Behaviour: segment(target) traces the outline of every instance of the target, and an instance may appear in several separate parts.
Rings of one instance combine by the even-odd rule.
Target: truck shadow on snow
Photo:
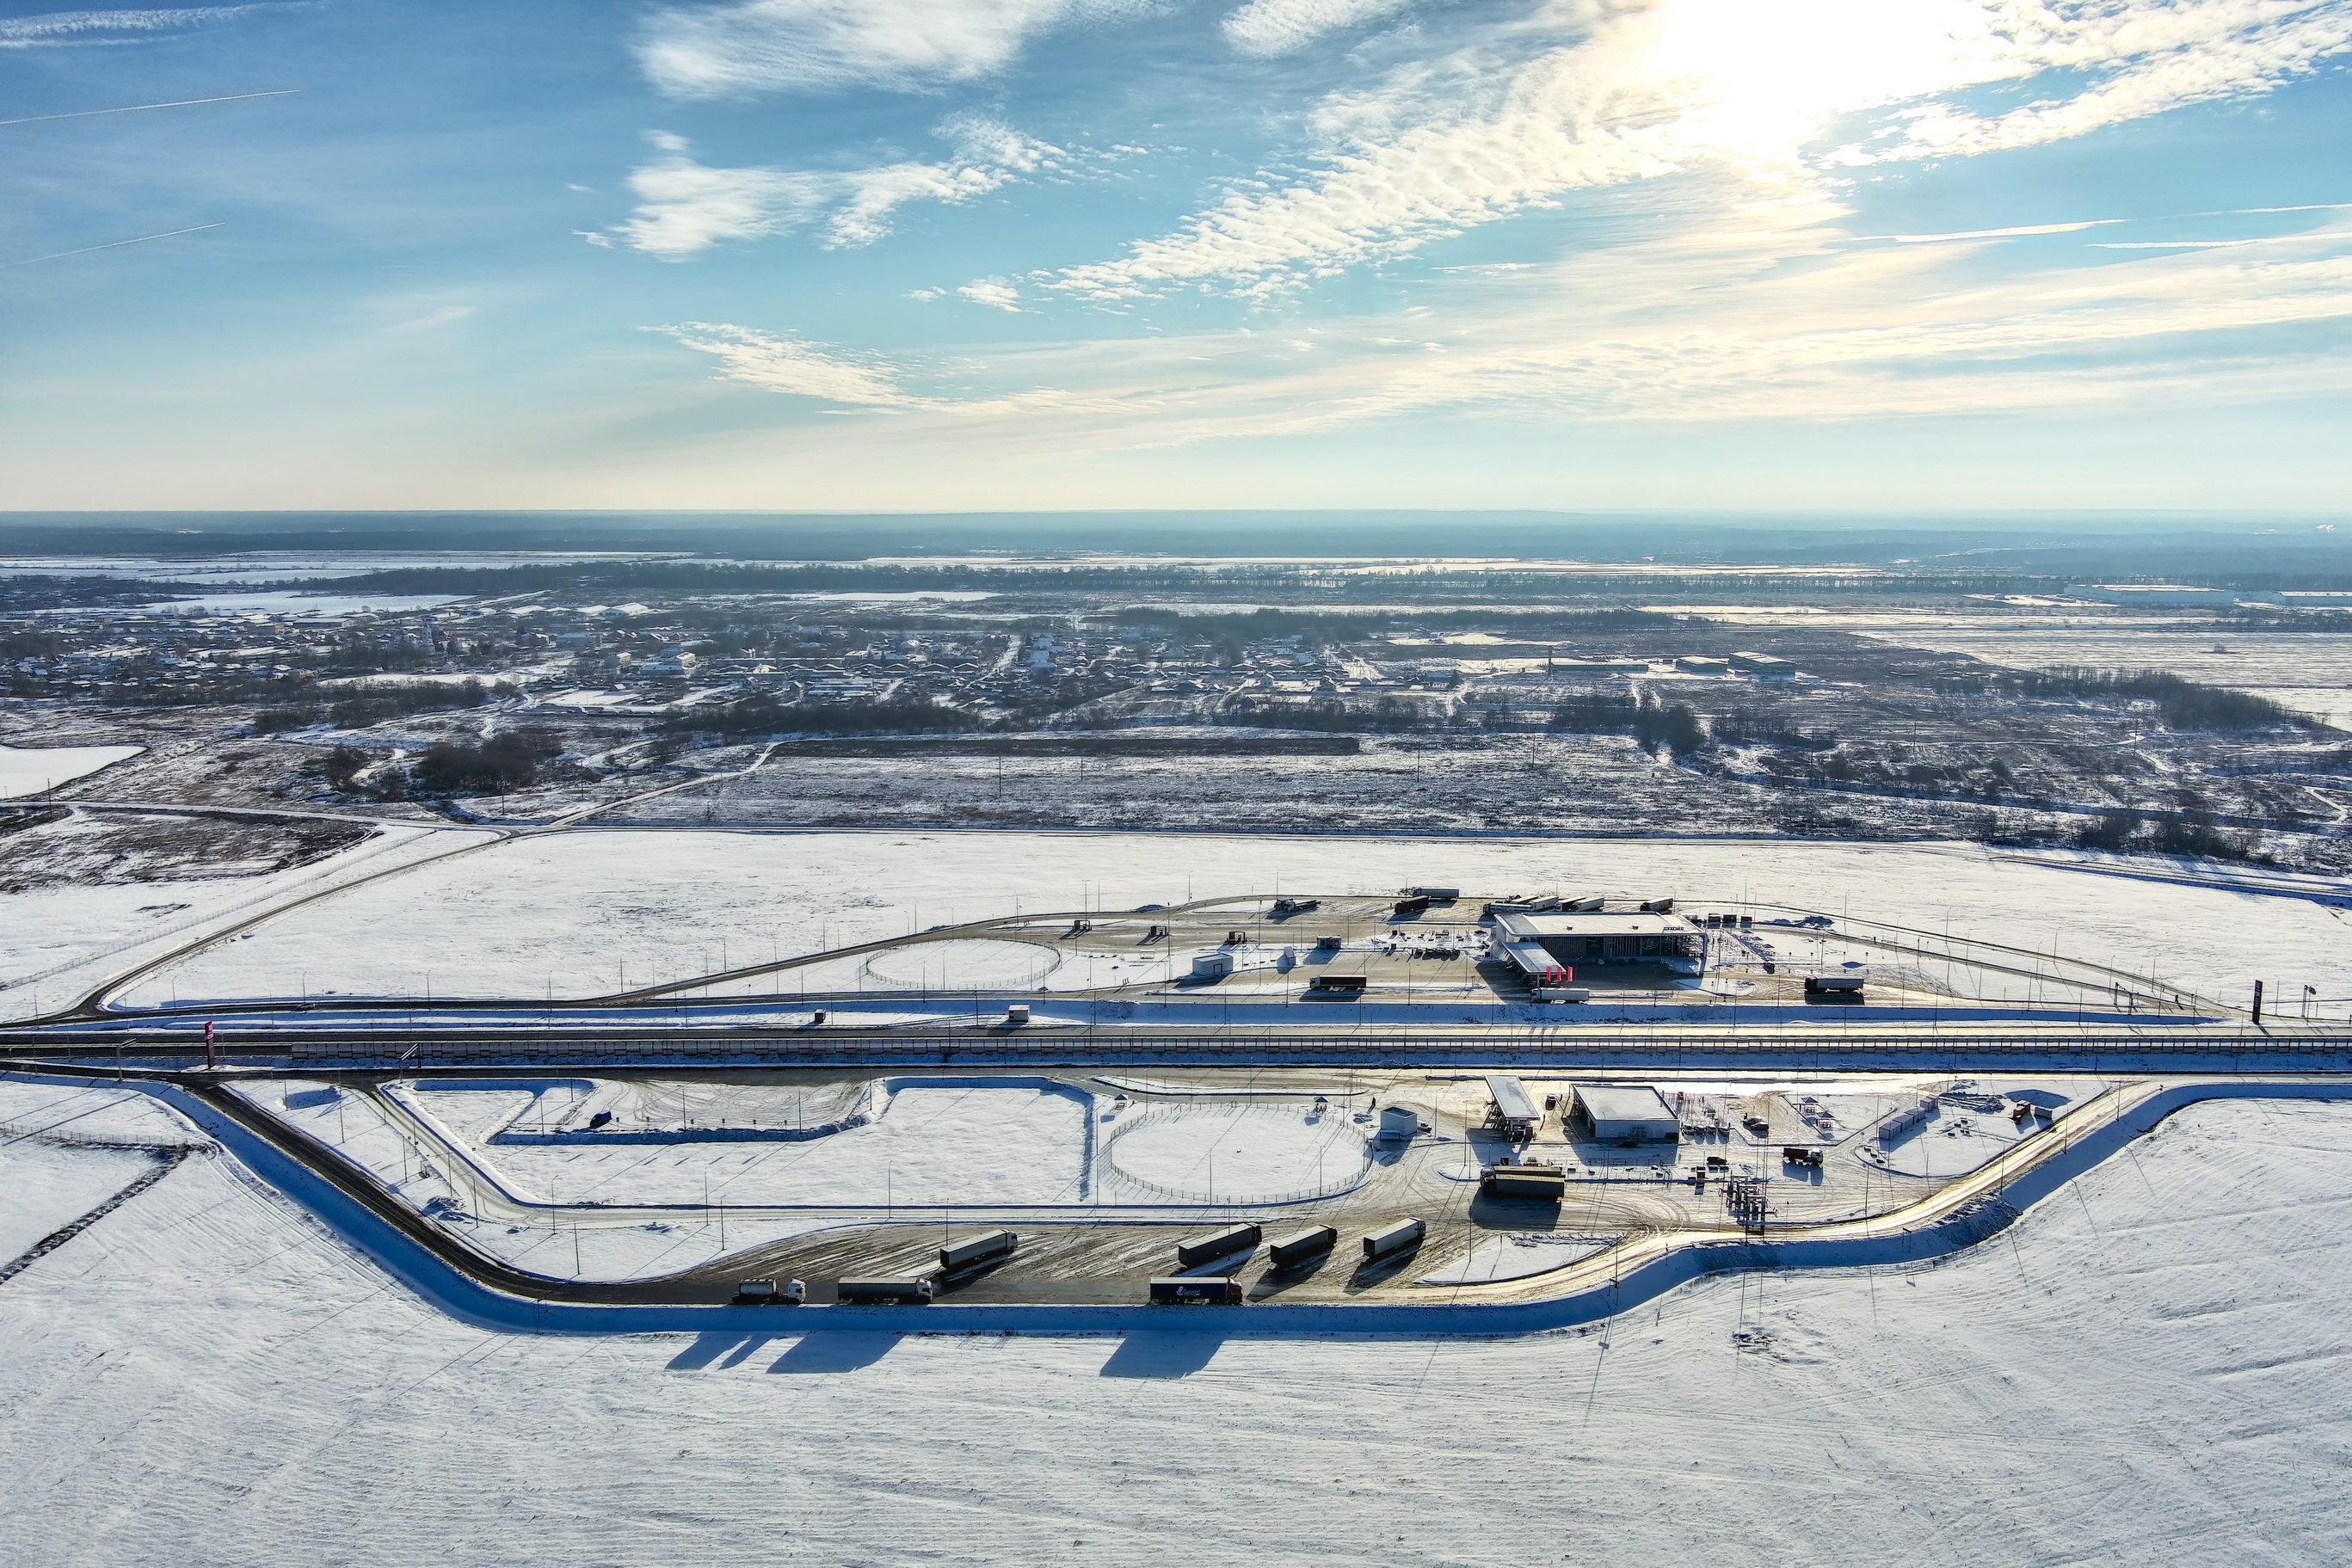
[[[1100,1376],[1112,1378],[1177,1379],[1199,1372],[1208,1364],[1224,1342],[1224,1336],[1213,1329],[1192,1332],[1175,1330],[1127,1333],[1098,1372]]]

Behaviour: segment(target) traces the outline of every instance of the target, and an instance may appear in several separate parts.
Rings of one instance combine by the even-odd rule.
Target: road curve
[[[2220,1098],[2352,1099],[2352,1081],[2336,1077],[2211,1078],[2143,1081],[2110,1090],[1937,1194],[1865,1219],[1743,1230],[1719,1228],[1638,1235],[1559,1271],[1528,1280],[1455,1291],[1444,1303],[1262,1304],[1225,1311],[1086,1305],[747,1308],[679,1301],[677,1279],[596,1284],[534,1276],[472,1252],[335,1155],[242,1103],[203,1072],[142,1074],[138,1086],[183,1113],[255,1172],[357,1245],[440,1311],[482,1328],[503,1332],[771,1333],[815,1330],[1076,1334],[1181,1330],[1229,1337],[1515,1335],[1603,1321],[1704,1275],[1752,1269],[1841,1268],[1910,1263],[1954,1252],[1997,1233],[2029,1207],[2191,1103]],[[103,1083],[82,1074],[44,1074]]]

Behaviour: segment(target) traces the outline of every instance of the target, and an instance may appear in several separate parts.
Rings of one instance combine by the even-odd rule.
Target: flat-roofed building
[[[1696,973],[1704,954],[1705,936],[1688,918],[1670,911],[1604,909],[1546,912],[1496,911],[1489,916],[1495,926],[1494,948],[1526,971],[1535,964],[1538,952],[1563,967],[1647,963],[1664,965],[1680,974]]]
[[[1579,1084],[1573,1088],[1572,1116],[1593,1137],[1602,1141],[1625,1143],[1675,1139],[1679,1136],[1680,1119],[1654,1087],[1644,1085],[1608,1085]]]

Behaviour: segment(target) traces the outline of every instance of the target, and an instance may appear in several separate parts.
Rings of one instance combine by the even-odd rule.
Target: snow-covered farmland
[[[2340,1476],[2352,1439],[2352,1360],[2341,1353],[2339,1288],[2352,1257],[2352,1105],[2221,1102],[2198,1107],[2027,1216],[2010,1235],[1931,1269],[1711,1280],[1596,1329],[1514,1340],[1392,1343],[1227,1340],[1201,1325],[1118,1339],[934,1338],[807,1329],[593,1339],[492,1333],[441,1317],[221,1159],[194,1161],[0,1289],[0,1534],[22,1561],[60,1564],[345,1563],[373,1568],[525,1562],[667,1565],[790,1553],[818,1563],[1685,1563],[1697,1541],[1731,1540],[1758,1563],[2165,1563],[2194,1552],[2234,1562],[2326,1564],[2352,1554]]]
[[[173,947],[340,881],[483,841],[490,835],[477,831],[389,826],[337,855],[265,876],[208,878],[94,886],[54,886],[0,895],[0,1019],[23,1018],[64,1005],[142,961],[166,956]],[[164,1002],[174,994],[169,977],[159,983]],[[284,977],[278,977],[269,989],[282,988]]]
[[[1406,884],[1453,883],[1475,894],[1612,894],[1769,901],[2150,971],[2202,994],[2239,998],[2260,977],[2292,996],[2306,981],[2333,997],[2345,917],[2306,899],[2086,873],[2080,860],[1993,853],[1969,844],[1886,845],[1787,841],[1370,839],[1061,832],[757,832],[593,830],[528,837],[319,902],[152,977],[122,999],[149,1006],[201,998],[311,995],[514,998],[597,995],[1002,915],[1158,904],[1226,894],[1383,893]],[[946,973],[946,988],[990,984],[933,956],[908,954],[906,977]],[[789,975],[748,989],[792,991],[813,981]],[[975,974],[1004,974],[995,943]]]
[[[0,745],[0,799],[13,799],[45,792],[142,753],[146,747],[139,746],[43,747],[24,748]]]

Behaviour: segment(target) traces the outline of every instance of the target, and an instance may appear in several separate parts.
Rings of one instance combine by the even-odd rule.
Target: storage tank
[[[800,1280],[790,1281],[781,1287],[771,1277],[741,1281],[732,1300],[734,1305],[800,1305],[805,1298],[805,1286]]]

